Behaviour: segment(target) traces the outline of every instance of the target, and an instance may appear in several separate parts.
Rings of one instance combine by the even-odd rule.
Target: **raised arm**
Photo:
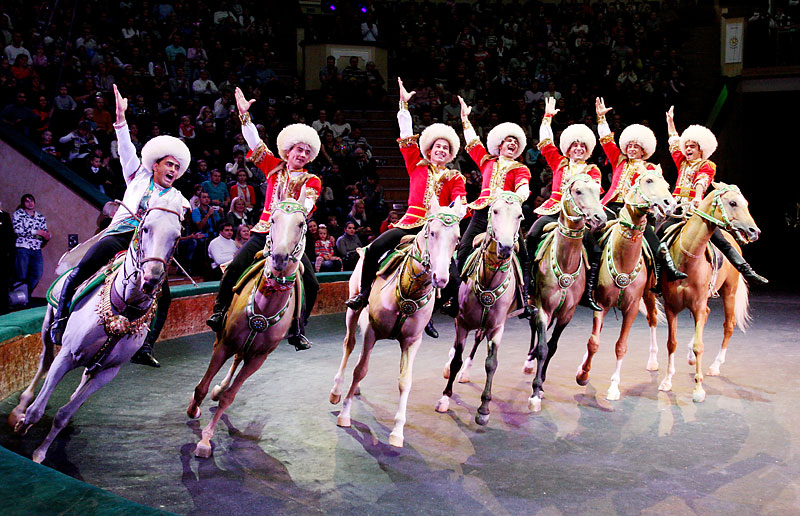
[[[478,139],[478,136],[471,124],[469,120],[469,116],[471,113],[471,107],[467,105],[462,97],[458,96],[461,108],[461,118],[465,142],[468,144]]]
[[[408,103],[411,98],[416,92],[414,91],[409,92],[405,89],[401,78],[398,76],[398,82],[400,94],[399,108],[397,116],[398,124],[400,131],[400,138],[409,138],[413,133],[411,116],[408,110]]]
[[[256,99],[247,100],[244,95],[241,89],[237,87],[234,93],[236,104],[239,111],[239,115],[241,123],[242,133],[247,143],[251,150],[255,150],[262,141],[255,126],[249,114],[249,109]]]
[[[613,109],[612,107],[607,107],[604,102],[604,99],[598,96],[595,103],[596,107],[597,120],[598,126],[598,135],[602,138],[611,134],[611,131],[606,119],[605,115]]]
[[[128,105],[128,100],[122,96],[118,89],[116,84],[112,85],[115,97],[116,122],[114,127],[118,143],[118,151],[124,179],[127,185],[132,180],[141,166],[141,162],[136,153],[136,149],[131,140],[125,116]]]

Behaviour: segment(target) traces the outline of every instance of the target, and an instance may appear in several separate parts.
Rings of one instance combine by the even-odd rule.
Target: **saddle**
[[[233,293],[236,295],[254,288],[262,290],[266,288],[264,276],[262,272],[266,259],[262,250],[256,253],[253,263],[244,271],[237,281],[233,288]],[[295,306],[293,316],[295,318],[302,316],[302,308],[304,304],[303,292],[302,276],[304,269],[302,262],[298,266],[297,275],[295,281],[291,288],[294,290],[295,298],[300,301]]]
[[[415,235],[405,235],[401,240],[399,244],[391,251],[382,256],[379,262],[379,268],[377,274],[378,277],[393,272],[402,262],[411,250],[413,246]]]
[[[715,298],[720,296],[715,286],[717,275],[724,262],[725,257],[721,251],[709,241],[705,250],[705,257],[710,263],[712,268],[712,272],[708,290],[708,295]],[[677,238],[686,221],[681,221],[671,226],[666,230],[664,235],[661,240],[669,246],[673,244]]]
[[[88,295],[104,283],[106,277],[112,272],[118,269],[124,261],[127,251],[121,251],[106,265],[102,267],[88,279],[78,286],[69,307],[69,314],[78,305],[79,301]],[[45,296],[48,304],[54,308],[57,308],[59,299],[55,295],[54,291],[56,286],[62,282],[63,278],[72,272],[77,267],[73,266],[64,271],[51,285],[48,289]]]

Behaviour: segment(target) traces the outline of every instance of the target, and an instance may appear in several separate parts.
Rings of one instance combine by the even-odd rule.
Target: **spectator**
[[[19,132],[27,136],[31,136],[35,131],[39,117],[37,117],[33,110],[26,106],[27,98],[25,93],[20,91],[16,95],[16,103],[5,106],[0,113],[0,119],[4,123],[12,127]]]
[[[237,250],[243,246],[250,238],[250,226],[243,224],[238,226],[236,230],[235,243],[237,247]]]
[[[330,127],[334,138],[345,136],[349,134],[352,129],[350,124],[345,121],[343,111],[336,111],[334,116],[334,120]]]
[[[82,175],[91,183],[96,186],[99,190],[105,194],[111,194],[111,190],[107,191],[106,189],[112,187],[111,177],[113,176],[107,166],[108,158],[104,164],[102,157],[93,154],[86,165]]]
[[[90,124],[84,121],[79,124],[77,128],[59,139],[59,142],[63,144],[69,144],[69,150],[65,161],[70,162],[76,159],[80,159],[85,158],[98,143],[96,138],[90,128]]]
[[[388,230],[392,224],[396,223],[400,218],[400,213],[394,210],[390,210],[385,220],[381,223],[380,230],[380,234]]]
[[[316,272],[342,271],[342,261],[340,257],[335,255],[335,241],[333,237],[328,235],[328,231],[326,225],[322,224],[318,226],[318,237],[315,243],[315,268]]]
[[[26,285],[29,301],[41,278],[43,270],[42,247],[50,240],[51,235],[48,230],[45,216],[35,210],[36,202],[33,194],[24,194],[21,199],[20,204],[14,213],[12,219],[14,231],[16,235],[16,258],[15,263],[16,281]]]
[[[350,221],[345,223],[345,233],[336,240],[336,248],[343,263],[343,270],[352,271],[357,263],[359,258],[357,249],[362,246],[361,242],[356,234],[356,226],[354,222]]]
[[[311,125],[314,130],[322,136],[324,129],[331,130],[331,124],[327,119],[327,115],[325,109],[319,111],[318,119],[314,121]]]
[[[359,59],[355,55],[349,58],[349,65],[343,69],[341,74],[342,90],[346,98],[353,104],[359,103],[366,91],[366,72],[358,67]]]
[[[252,212],[246,208],[246,204],[243,198],[239,197],[235,197],[231,202],[230,207],[230,211],[226,217],[226,221],[234,227],[237,227],[241,225],[250,225],[253,221]]]
[[[332,56],[328,56],[326,60],[326,65],[320,70],[319,75],[322,91],[333,92],[338,91],[340,83],[340,76],[338,68],[336,66],[336,59]]]
[[[195,96],[204,103],[209,103],[219,91],[215,83],[209,78],[209,74],[207,70],[203,69],[199,71],[199,78],[192,82],[192,90]]]
[[[379,36],[379,32],[377,24],[376,24],[374,15],[372,11],[367,13],[365,21],[361,23],[361,30],[362,40],[365,42],[376,42]]]
[[[238,249],[236,243],[233,239],[234,230],[231,224],[226,222],[221,225],[219,235],[210,242],[208,246],[208,256],[211,261],[211,272],[207,275],[206,279],[210,281],[217,280],[222,277],[222,272],[220,266],[226,264],[232,260]]]
[[[192,140],[196,137],[195,128],[191,121],[189,115],[184,115],[181,117],[181,121],[178,127],[178,137],[182,140],[188,144],[187,140]]]
[[[227,187],[221,180],[222,176],[221,172],[217,169],[212,169],[210,173],[210,179],[202,183],[203,191],[209,194],[211,206],[212,205],[222,210],[222,207],[228,205],[230,200]]]
[[[14,63],[18,55],[27,55],[29,62],[32,56],[28,50],[23,46],[22,33],[18,32],[14,32],[10,43],[4,49],[5,56],[9,63]]]
[[[237,182],[230,187],[230,198],[239,198],[243,200],[248,211],[253,209],[255,206],[256,200],[254,188],[247,183],[248,175],[246,169],[241,168],[236,171]],[[244,167],[243,160],[243,155],[239,154],[238,157],[241,161],[241,167]]]
[[[306,242],[304,252],[308,258],[310,262],[314,262],[316,256],[315,251],[315,245],[317,238],[318,229],[318,225],[316,221],[312,218],[307,221],[307,227]]]

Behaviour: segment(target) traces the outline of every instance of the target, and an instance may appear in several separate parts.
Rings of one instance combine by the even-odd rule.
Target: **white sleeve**
[[[140,169],[141,163],[139,158],[136,154],[136,150],[131,140],[127,123],[123,122],[122,124],[113,123],[117,139],[117,148],[119,155],[124,179],[127,185],[132,181],[136,173]]]
[[[471,127],[465,128],[463,130],[464,138],[467,143],[471,142],[474,140],[479,138],[476,132],[473,127],[469,126]]]
[[[598,135],[599,135],[601,139],[611,134],[610,128],[606,120],[602,122],[597,125]]]
[[[554,135],[550,124],[546,124],[542,123],[540,127],[539,138],[540,142],[547,140],[552,140],[554,137]]]
[[[412,122],[411,116],[408,110],[403,109],[398,111],[397,116],[398,124],[400,131],[400,137],[405,138],[409,137],[413,135]]]
[[[251,121],[242,126],[242,133],[247,143],[251,150],[255,150],[262,141],[259,135],[256,127]]]
[[[305,200],[304,204],[304,208],[305,208],[307,214],[310,214],[314,207],[316,201],[307,197]]]
[[[521,185],[517,188],[515,192],[520,198],[523,203],[530,195],[530,191],[529,184],[527,183]]]

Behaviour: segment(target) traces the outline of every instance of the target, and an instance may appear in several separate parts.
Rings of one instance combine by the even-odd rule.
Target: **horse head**
[[[497,257],[505,261],[510,258],[518,238],[519,228],[523,217],[520,198],[516,193],[505,191],[495,196],[489,208],[486,239],[496,244]]]
[[[431,280],[434,288],[443,288],[449,281],[450,262],[460,237],[460,230],[459,223],[461,219],[462,205],[460,197],[452,207],[439,207],[435,201],[429,210],[424,228],[418,235],[415,241],[417,246],[422,252],[422,263],[431,274]],[[420,236],[424,241],[420,243]]]
[[[655,217],[662,218],[674,213],[677,204],[669,189],[669,185],[663,177],[662,171],[660,166],[657,164],[653,170],[648,169],[639,174],[633,186],[628,192],[625,197],[625,204],[630,208],[652,213]]]
[[[712,182],[714,189],[703,201],[697,211],[706,214],[706,219],[711,221],[721,228],[730,232],[740,244],[755,242],[760,237],[760,230],[754,221],[749,211],[749,204],[737,186],[718,182]]]
[[[576,175],[571,178],[564,189],[564,196],[562,200],[562,212],[568,220],[577,221],[582,219],[589,228],[593,231],[607,223],[607,215],[603,206],[600,201],[600,184],[587,174],[582,173]]]
[[[134,260],[138,274],[138,288],[148,296],[152,296],[166,276],[167,267],[181,233],[181,222],[183,214],[182,196],[166,196],[160,198],[146,210],[130,244],[128,255]]]
[[[279,196],[272,210],[270,220],[270,228],[265,255],[270,257],[270,265],[273,276],[281,276],[290,263],[295,263],[299,261],[305,248],[306,224],[306,211],[304,207],[306,192],[304,187],[298,200],[291,199],[282,192]]]

